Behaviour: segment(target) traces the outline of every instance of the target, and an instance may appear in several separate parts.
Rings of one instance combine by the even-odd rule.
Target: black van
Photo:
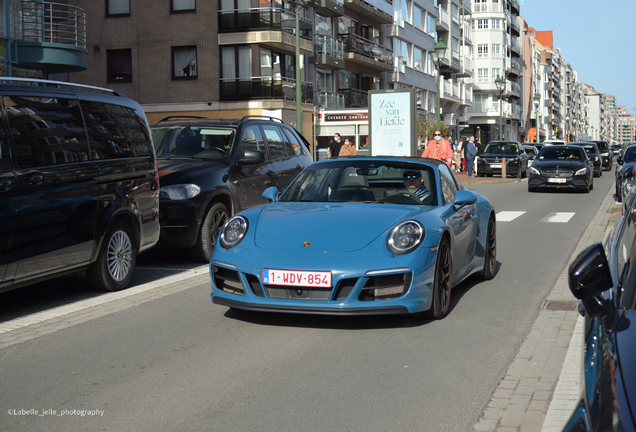
[[[124,289],[132,278],[137,254],[154,246],[159,240],[159,183],[156,160],[147,120],[139,104],[112,90],[75,84],[42,80],[0,77],[0,105],[0,293],[62,274],[85,270],[91,287],[107,291]]]

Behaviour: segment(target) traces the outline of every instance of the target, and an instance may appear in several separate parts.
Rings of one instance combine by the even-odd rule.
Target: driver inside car
[[[405,187],[407,191],[414,194],[423,202],[430,194],[426,187],[425,187],[421,172],[413,170],[407,170],[403,172],[403,182]]]

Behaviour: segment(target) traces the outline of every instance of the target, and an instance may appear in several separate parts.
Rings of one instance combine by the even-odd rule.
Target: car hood
[[[543,160],[535,159],[533,166],[542,169],[556,169],[557,167],[561,169],[577,169],[583,166],[587,166],[587,163],[584,161],[579,161],[551,160]]]
[[[350,252],[364,248],[379,236],[395,226],[399,221],[415,217],[434,209],[434,207],[368,203],[308,203],[293,202],[289,203],[273,203],[263,207],[257,218],[254,241],[256,246],[263,249],[275,251],[303,253],[327,253]]]
[[[158,159],[158,168],[160,179],[160,184],[170,185],[193,181],[192,177],[197,175],[202,172],[209,174],[210,170],[216,170],[223,165],[219,162],[211,161],[203,161],[196,159]]]
[[[616,339],[619,362],[625,390],[627,402],[630,406],[632,414],[636,416],[636,368],[633,367],[636,362],[636,322],[631,322],[636,320],[636,310],[626,310],[624,315],[618,322],[616,328]]]

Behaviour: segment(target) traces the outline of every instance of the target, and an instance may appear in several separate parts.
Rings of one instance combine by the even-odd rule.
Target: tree
[[[426,144],[433,136],[434,131],[437,129],[437,124],[436,120],[427,120],[422,116],[418,116],[417,125],[417,131],[418,147],[423,148]],[[448,126],[442,121],[440,127],[441,131],[446,135],[448,130]]]

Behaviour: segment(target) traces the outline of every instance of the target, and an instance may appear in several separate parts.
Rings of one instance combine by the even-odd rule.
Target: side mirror
[[[464,189],[457,192],[455,199],[452,206],[455,211],[467,205],[474,204],[477,200],[477,196],[473,192]]]
[[[258,150],[254,150],[248,149],[250,150],[245,150],[243,155],[238,160],[239,164],[247,165],[264,163],[265,159],[265,156],[263,152]]]
[[[269,203],[276,202],[278,197],[278,189],[275,187],[269,187],[262,193],[262,197]]]
[[[602,244],[598,241],[580,253],[577,257],[570,265],[568,271],[568,281],[569,287],[572,293],[577,299],[582,300],[584,306],[589,316],[594,317],[599,317],[605,314],[607,303],[599,296],[605,291],[611,288],[613,284],[608,262]]]

